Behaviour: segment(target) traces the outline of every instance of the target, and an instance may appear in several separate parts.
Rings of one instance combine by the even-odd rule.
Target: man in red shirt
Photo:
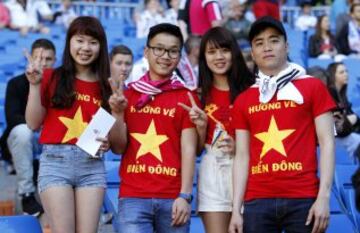
[[[331,111],[335,105],[325,86],[319,79],[306,75],[304,69],[298,65],[287,61],[288,47],[286,34],[282,24],[273,18],[269,16],[258,19],[253,24],[249,33],[252,56],[258,68],[256,84],[238,96],[234,104],[232,113],[233,125],[236,131],[236,153],[234,161],[234,203],[229,232],[237,232],[254,233],[264,232],[269,233],[287,232],[316,233],[324,232],[329,222],[329,203],[334,167],[334,125]],[[317,142],[320,147],[320,183],[317,175],[318,166],[316,152]],[[240,212],[243,205],[244,213]]]
[[[185,41],[188,37],[188,33],[193,35],[202,36],[208,30],[213,27],[221,26],[223,17],[222,18],[220,5],[218,0],[182,0],[180,3],[178,19],[179,19],[179,25],[184,36]]]
[[[113,114],[117,119],[117,124],[126,123],[127,132],[123,129],[115,135],[110,135],[111,141],[116,152],[122,153],[127,140],[127,146],[123,154],[120,170],[121,181],[119,196],[119,232],[141,233],[146,232],[169,233],[173,232],[182,233],[189,232],[190,220],[190,208],[197,139],[196,131],[189,117],[188,112],[177,104],[184,101],[189,105],[188,91],[178,77],[173,73],[180,60],[180,54],[183,44],[183,40],[180,30],[177,26],[165,23],[156,25],[150,29],[144,54],[149,63],[149,71],[137,81],[129,83],[128,88],[124,94],[113,86],[114,93],[110,98],[109,102]]]

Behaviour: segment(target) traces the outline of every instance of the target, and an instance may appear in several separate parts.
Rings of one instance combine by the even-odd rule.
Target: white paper
[[[90,154],[90,155],[95,156],[101,145],[101,142],[96,140],[96,138],[101,137],[106,137],[115,122],[116,121],[114,117],[102,108],[100,107],[84,131],[79,138],[76,144],[79,147],[83,150]]]

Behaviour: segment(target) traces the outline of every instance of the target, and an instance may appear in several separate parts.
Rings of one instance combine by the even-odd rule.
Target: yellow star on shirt
[[[150,153],[155,156],[158,160],[162,162],[162,158],[159,146],[169,138],[165,135],[159,135],[157,134],[155,125],[154,120],[152,120],[145,134],[137,133],[131,133],[130,135],[136,139],[141,145],[136,155],[136,159],[137,159],[144,155],[148,153]]]
[[[294,129],[280,130],[279,130],[276,122],[274,116],[272,116],[271,119],[269,127],[267,132],[263,132],[261,133],[255,134],[255,137],[264,143],[260,157],[261,160],[265,155],[268,152],[272,149],[276,150],[278,152],[282,155],[286,157],[287,157],[284,146],[282,141],[295,131]]]
[[[78,108],[73,118],[61,117],[59,117],[59,120],[67,127],[67,131],[65,135],[62,140],[62,144],[63,143],[67,142],[75,138],[79,138],[85,129],[87,127],[88,123],[83,121],[83,119],[81,107],[78,107]]]

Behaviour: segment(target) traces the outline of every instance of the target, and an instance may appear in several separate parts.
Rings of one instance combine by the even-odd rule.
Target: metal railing
[[[75,11],[78,15],[88,15],[95,16],[102,20],[111,20],[115,19],[122,20],[126,23],[133,23],[133,19],[132,17],[133,13],[138,6],[138,3],[134,2],[94,2],[78,1],[74,1],[73,4]],[[292,26],[293,26],[296,19],[300,13],[300,7],[288,6],[282,6],[281,9],[282,21]],[[318,16],[324,14],[329,14],[330,10],[330,6],[318,6],[312,8],[313,15]],[[50,0],[48,2],[53,10],[59,7],[61,2],[57,0]]]

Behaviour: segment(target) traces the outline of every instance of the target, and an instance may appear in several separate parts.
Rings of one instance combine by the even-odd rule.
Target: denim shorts
[[[38,189],[40,193],[50,187],[59,186],[69,186],[74,188],[85,187],[101,187],[106,188],[106,173],[104,163],[101,159],[95,159],[75,145],[58,145],[60,144],[50,145],[43,145],[43,151],[40,157],[40,164],[38,180]]]

